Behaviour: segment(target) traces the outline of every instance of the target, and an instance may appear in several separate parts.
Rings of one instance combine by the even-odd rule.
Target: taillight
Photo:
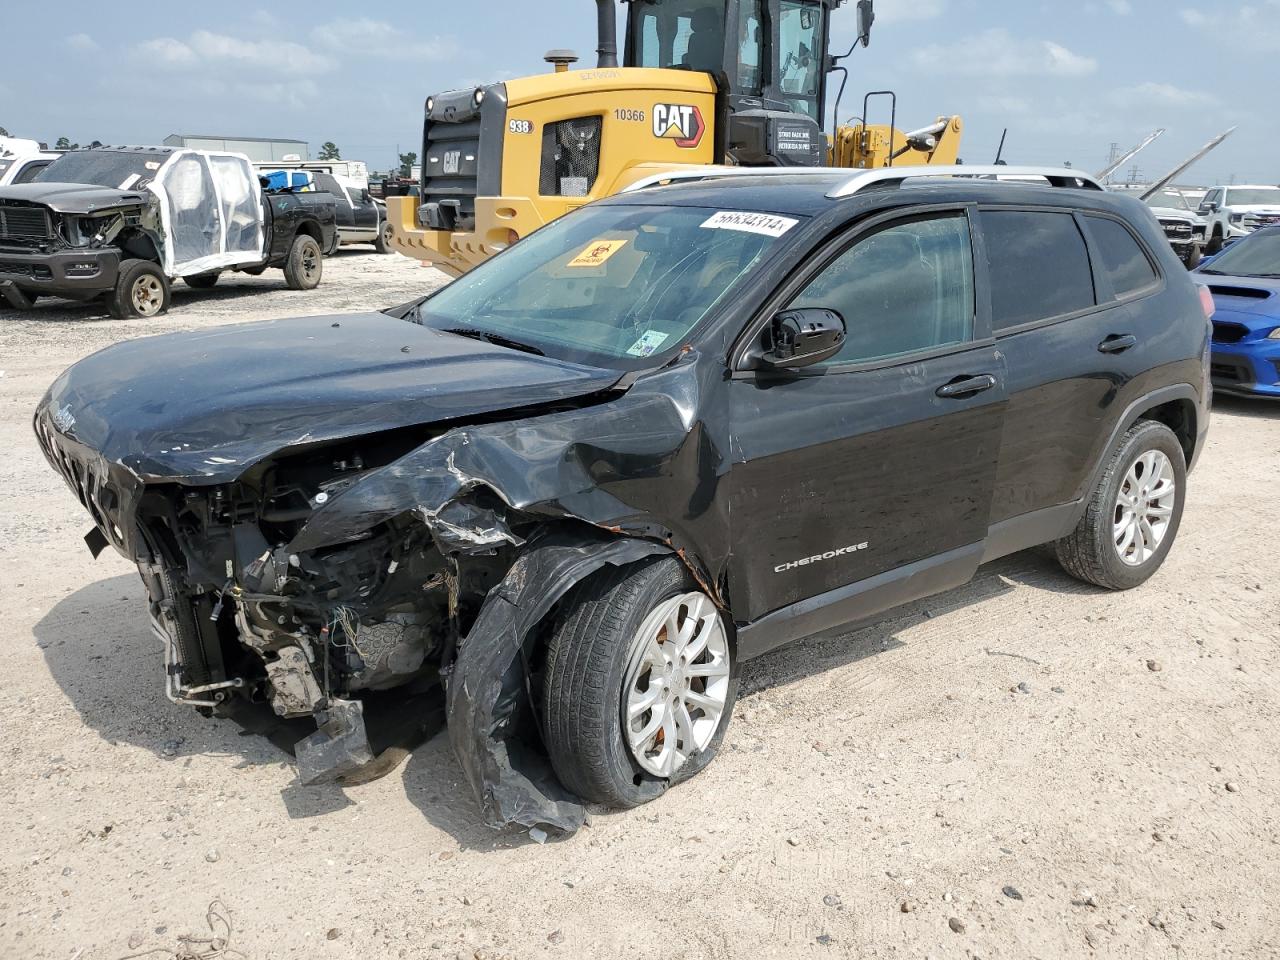
[[[1207,285],[1197,285],[1201,303],[1206,319],[1211,319],[1217,309],[1211,292]]]

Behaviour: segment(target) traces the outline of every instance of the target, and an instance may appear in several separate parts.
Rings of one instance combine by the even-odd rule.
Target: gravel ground
[[[748,665],[723,756],[701,776],[636,812],[597,814],[578,836],[545,845],[484,829],[444,737],[427,742],[390,776],[359,788],[300,788],[283,753],[228,720],[206,720],[163,699],[160,655],[145,622],[142,587],[131,567],[110,550],[94,562],[80,541],[89,520],[38,453],[28,418],[47,384],[72,361],[117,340],[216,323],[394,305],[442,280],[406,259],[347,252],[329,261],[318,292],[287,292],[278,273],[223,283],[210,295],[178,288],[172,313],[153,321],[113,322],[100,310],[52,302],[27,315],[0,313],[0,602],[5,680],[0,690],[0,957],[97,960],[179,948],[181,934],[209,936],[205,910],[216,900],[235,923],[230,945],[250,958],[399,957],[1066,957],[1279,956],[1279,674],[1280,592],[1274,524],[1280,456],[1280,406],[1222,399],[1170,561],[1148,585],[1121,596],[1073,582],[1039,551],[986,566],[967,587],[909,606],[856,633],[805,642]]]

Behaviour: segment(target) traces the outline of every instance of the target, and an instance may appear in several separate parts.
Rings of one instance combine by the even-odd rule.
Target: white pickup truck
[[[55,160],[60,154],[45,149],[35,140],[5,137],[0,137],[0,187],[16,184],[27,183],[33,180],[37,174]]]
[[[1221,185],[1210,188],[1202,201],[1198,212],[1207,219],[1208,239],[1206,253],[1212,255],[1220,251],[1225,244],[1243,237],[1262,227],[1280,225],[1280,186],[1268,185]]]

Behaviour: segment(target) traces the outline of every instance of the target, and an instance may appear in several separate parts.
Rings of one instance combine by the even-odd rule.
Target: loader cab
[[[817,166],[824,162],[826,151],[821,129],[826,90],[830,12],[844,0],[630,0],[624,66],[692,70],[713,75],[721,92],[723,124],[716,124],[723,141],[717,152],[742,165]]]

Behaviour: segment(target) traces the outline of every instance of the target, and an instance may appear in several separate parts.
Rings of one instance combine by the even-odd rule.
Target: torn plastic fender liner
[[[650,556],[672,552],[661,544],[645,540],[554,530],[533,538],[498,586],[491,590],[469,634],[461,644],[446,690],[449,739],[488,824],[496,828],[509,824],[548,827],[568,833],[580,828],[585,818],[584,802],[561,784],[546,757],[521,739],[527,707],[522,649],[532,639],[534,628],[572,586],[606,565],[621,566]]]

